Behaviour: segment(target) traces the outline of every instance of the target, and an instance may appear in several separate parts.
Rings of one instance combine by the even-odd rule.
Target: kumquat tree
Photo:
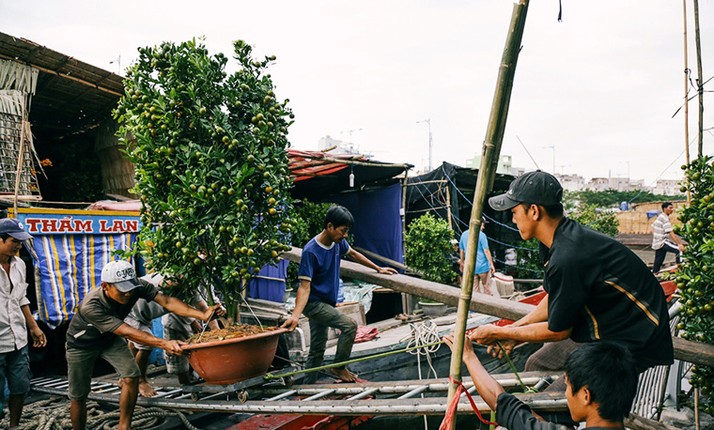
[[[682,187],[681,192],[691,192],[691,205],[682,211],[679,218],[683,224],[675,231],[682,236],[688,244],[684,255],[685,259],[676,272],[676,282],[681,295],[682,310],[681,321],[678,326],[682,338],[690,340],[714,344],[714,168],[711,157],[700,157],[687,165],[681,167],[686,170],[686,185]],[[699,388],[708,401],[703,402],[703,409],[709,413],[714,413],[714,368],[705,366],[694,366],[690,380],[691,385]]]
[[[291,229],[289,189],[291,185],[287,155],[287,132],[293,116],[285,101],[276,98],[271,77],[265,70],[275,57],[253,59],[251,46],[242,41],[234,42],[235,59],[239,62],[237,71],[229,75],[225,70],[228,59],[222,54],[211,55],[200,42],[193,40],[177,44],[165,42],[158,46],[139,49],[139,58],[127,71],[124,93],[114,114],[120,125],[118,136],[126,148],[127,157],[136,165],[136,185],[133,191],[140,196],[142,228],[134,251],[145,256],[148,268],[178,281],[169,294],[186,297],[197,291],[215,290],[226,307],[228,317],[237,318],[244,285],[267,263],[277,262],[279,253],[290,248],[284,243],[284,234]]]

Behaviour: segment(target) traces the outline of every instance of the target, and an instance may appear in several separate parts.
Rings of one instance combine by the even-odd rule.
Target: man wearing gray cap
[[[124,339],[143,344],[161,348],[172,354],[181,354],[184,342],[159,338],[130,326],[123,321],[139,298],[158,303],[170,312],[207,321],[216,313],[220,315],[224,312],[218,303],[203,312],[189,306],[179,299],[162,294],[157,287],[145,281],[138,280],[131,264],[122,260],[106,263],[101,274],[101,287],[89,292],[78,306],[67,331],[67,352],[70,410],[73,430],[82,430],[86,429],[86,400],[90,390],[91,379],[95,361],[100,356],[113,366],[122,379],[119,430],[131,429],[131,419],[138,394],[138,383],[140,371]]]
[[[18,426],[21,417],[25,396],[30,390],[30,370],[28,352],[28,331],[31,335],[34,347],[45,347],[46,338],[31,313],[26,293],[27,288],[25,263],[17,255],[24,241],[32,237],[25,232],[21,223],[15,219],[5,218],[0,220],[0,276],[0,390],[4,391],[5,384],[7,380],[10,395],[8,401],[11,429]],[[2,418],[2,406],[0,402],[0,418]],[[0,399],[4,393],[0,392]]]
[[[622,244],[609,237],[589,229],[564,216],[562,203],[562,187],[555,177],[542,171],[525,173],[512,182],[507,193],[489,199],[489,206],[498,211],[510,210],[522,238],[527,240],[535,237],[541,242],[545,256],[543,285],[548,294],[533,311],[510,326],[501,327],[489,325],[479,327],[470,335],[471,339],[485,345],[490,345],[489,350],[496,355],[503,353],[494,346],[500,340],[508,351],[518,342],[550,342],[529,358],[525,370],[561,370],[568,355],[579,343],[608,340],[620,343],[627,347],[635,358],[640,372],[652,366],[671,364],[673,360],[673,351],[666,300],[661,286],[642,260]]]

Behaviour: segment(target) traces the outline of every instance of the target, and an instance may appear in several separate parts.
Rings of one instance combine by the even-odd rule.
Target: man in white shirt
[[[29,301],[26,297],[27,284],[25,279],[26,265],[17,255],[24,241],[32,238],[17,220],[9,218],[0,219],[0,266],[2,270],[0,274],[0,331],[0,389],[4,389],[6,380],[9,390],[8,406],[10,415],[10,430],[18,426],[22,412],[25,396],[30,390],[30,377],[28,349],[28,330],[32,338],[34,347],[45,347],[46,337],[31,314]]]
[[[662,211],[652,225],[653,231],[653,240],[652,247],[655,251],[655,258],[653,266],[653,271],[655,274],[659,272],[667,253],[670,252],[675,254],[675,259],[677,264],[681,263],[680,253],[684,251],[684,245],[682,241],[674,232],[669,217],[674,210],[672,202],[665,202],[661,204]]]

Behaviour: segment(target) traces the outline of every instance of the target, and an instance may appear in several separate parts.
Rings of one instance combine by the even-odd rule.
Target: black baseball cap
[[[561,203],[563,190],[561,184],[553,175],[539,170],[532,172],[528,172],[512,181],[507,192],[503,194],[489,198],[488,202],[491,208],[498,211],[502,211],[509,210],[521,203],[528,203],[546,206],[555,205]]]

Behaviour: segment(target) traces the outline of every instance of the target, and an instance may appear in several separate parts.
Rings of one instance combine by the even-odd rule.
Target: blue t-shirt
[[[487,236],[483,232],[479,232],[477,255],[474,274],[478,274],[485,273],[490,271],[490,265],[484,251],[489,249]],[[465,256],[468,239],[469,231],[468,229],[463,232],[460,238],[459,246]]]
[[[311,285],[308,302],[320,301],[335,306],[337,300],[339,285],[340,259],[346,255],[350,248],[349,244],[344,240],[332,244],[328,247],[322,244],[313,237],[303,248],[301,260],[298,272],[298,279],[310,281]]]

